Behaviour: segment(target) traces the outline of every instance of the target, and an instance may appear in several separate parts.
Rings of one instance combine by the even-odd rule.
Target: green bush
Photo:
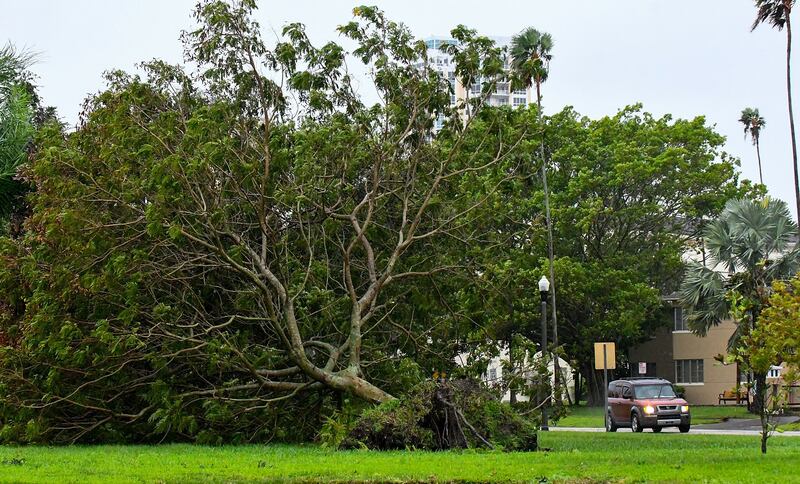
[[[431,449],[435,448],[433,431],[420,425],[430,412],[431,395],[437,386],[432,382],[425,382],[416,386],[406,395],[402,399],[389,401],[364,411],[340,445],[345,448],[356,448],[365,446],[369,448],[382,450],[415,448],[416,449]]]

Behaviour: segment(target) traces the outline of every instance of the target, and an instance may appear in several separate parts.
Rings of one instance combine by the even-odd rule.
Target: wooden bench
[[[731,401],[735,401],[737,405],[747,401],[747,397],[746,393],[742,392],[738,392],[731,390],[727,390],[718,395],[718,405],[723,403],[727,404],[727,402]]]

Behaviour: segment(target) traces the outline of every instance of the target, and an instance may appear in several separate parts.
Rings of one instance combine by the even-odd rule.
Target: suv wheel
[[[653,427],[652,431],[655,433],[657,433],[661,432],[662,428],[660,427]]]
[[[631,417],[631,428],[633,432],[641,433],[643,431],[643,427],[641,425],[638,414],[634,413],[633,413]]]
[[[686,433],[690,431],[690,425],[681,425],[680,424],[679,429],[681,433]]]
[[[609,432],[616,432],[618,428],[618,427],[614,422],[610,412],[608,412],[606,416],[606,431]]]

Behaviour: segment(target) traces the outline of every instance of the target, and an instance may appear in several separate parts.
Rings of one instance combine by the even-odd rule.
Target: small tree
[[[766,306],[761,313],[759,324],[744,338],[734,352],[735,359],[746,369],[758,374],[768,372],[773,366],[782,364],[785,370],[781,376],[784,384],[773,384],[770,392],[757,392],[759,414],[761,423],[761,453],[767,453],[767,441],[777,427],[774,417],[782,413],[785,409],[791,385],[799,380],[800,358],[797,350],[800,340],[800,277],[796,277],[788,283],[778,281],[774,283]],[[732,315],[738,320],[747,319],[752,309],[747,299],[736,293],[731,293]]]
[[[784,363],[788,372],[784,376],[785,381],[794,382],[797,378],[800,367],[800,323],[800,274],[787,282],[779,281],[773,285],[774,292],[770,295],[768,307],[762,312],[762,323],[756,332],[764,336],[765,347],[769,347],[771,353],[778,356],[773,360],[774,364]]]

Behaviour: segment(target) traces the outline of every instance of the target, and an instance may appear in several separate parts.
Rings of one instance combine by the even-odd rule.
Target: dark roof
[[[670,384],[669,381],[662,378],[652,377],[630,377],[626,378],[622,378],[615,381],[629,382],[629,383],[637,385],[644,384]]]

